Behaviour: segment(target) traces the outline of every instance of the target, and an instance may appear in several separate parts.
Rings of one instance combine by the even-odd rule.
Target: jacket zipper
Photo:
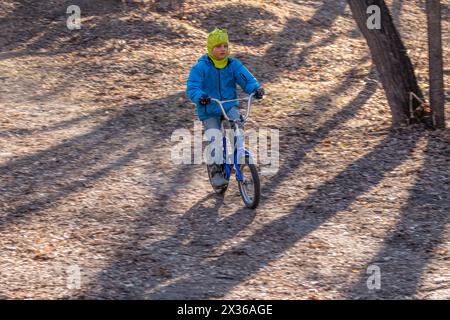
[[[218,73],[219,89],[219,94],[220,100],[222,100],[221,89],[221,72],[219,71],[221,71],[219,68]]]

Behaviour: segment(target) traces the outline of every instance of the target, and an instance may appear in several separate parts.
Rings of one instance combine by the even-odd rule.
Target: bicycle
[[[253,93],[245,98],[222,101],[212,98],[211,101],[217,103],[220,107],[222,112],[221,121],[221,127],[223,143],[223,155],[224,163],[220,165],[221,167],[221,172],[226,180],[230,180],[233,168],[235,172],[240,194],[244,203],[248,208],[255,209],[259,204],[261,195],[259,174],[252,157],[249,151],[245,149],[243,149],[246,155],[238,154],[237,142],[237,138],[240,133],[237,131],[244,125],[250,114],[252,98],[254,94]],[[224,109],[222,104],[226,102],[242,101],[247,99],[247,109],[244,117],[240,116],[240,119],[236,120],[230,120]],[[227,154],[227,140],[225,130],[228,123],[234,134],[233,162],[229,163],[229,157]],[[224,194],[228,187],[228,182],[225,186],[217,187],[213,186],[213,190],[218,194]],[[208,175],[210,183],[212,184],[211,178],[212,178],[209,166],[207,166]],[[244,159],[243,163],[238,163],[238,159]]]

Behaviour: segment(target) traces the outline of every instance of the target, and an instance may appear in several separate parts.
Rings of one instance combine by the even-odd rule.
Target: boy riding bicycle
[[[205,131],[212,130],[220,130],[222,112],[219,105],[215,103],[211,103],[211,98],[222,100],[232,100],[237,98],[236,82],[247,94],[254,93],[255,99],[261,99],[264,94],[264,90],[256,79],[245,67],[238,59],[229,57],[230,52],[228,35],[226,29],[216,29],[208,34],[207,47],[208,53],[202,56],[191,69],[187,82],[187,95],[196,105],[196,111],[199,118],[203,123]],[[224,161],[223,157],[219,157],[219,161],[213,155],[208,153],[207,160],[210,172],[212,177],[211,181],[214,187],[219,187],[228,183],[221,173],[221,165]],[[233,120],[238,120],[240,116],[237,102],[226,102],[222,105],[228,117]],[[214,142],[214,135],[207,135],[212,137],[208,143]]]

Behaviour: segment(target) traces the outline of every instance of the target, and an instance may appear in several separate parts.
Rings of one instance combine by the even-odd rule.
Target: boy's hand
[[[202,95],[199,99],[199,104],[202,105],[206,105],[210,103],[211,103],[211,99],[210,97],[206,95]]]
[[[255,99],[262,99],[264,94],[265,94],[265,92],[263,88],[261,87],[259,88],[254,91],[254,95]]]

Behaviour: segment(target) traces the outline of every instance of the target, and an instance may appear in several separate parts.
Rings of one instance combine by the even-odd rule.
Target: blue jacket
[[[199,99],[203,94],[219,100],[229,100],[237,98],[236,83],[239,84],[245,93],[250,94],[261,86],[255,78],[238,59],[230,57],[227,66],[222,69],[217,69],[206,53],[192,66],[187,82],[187,95],[196,105],[197,114],[200,120],[204,120],[211,117],[220,117],[222,113],[218,104],[213,102],[205,106],[199,104]],[[238,105],[238,102],[228,102],[222,105],[227,113],[233,107]]]

